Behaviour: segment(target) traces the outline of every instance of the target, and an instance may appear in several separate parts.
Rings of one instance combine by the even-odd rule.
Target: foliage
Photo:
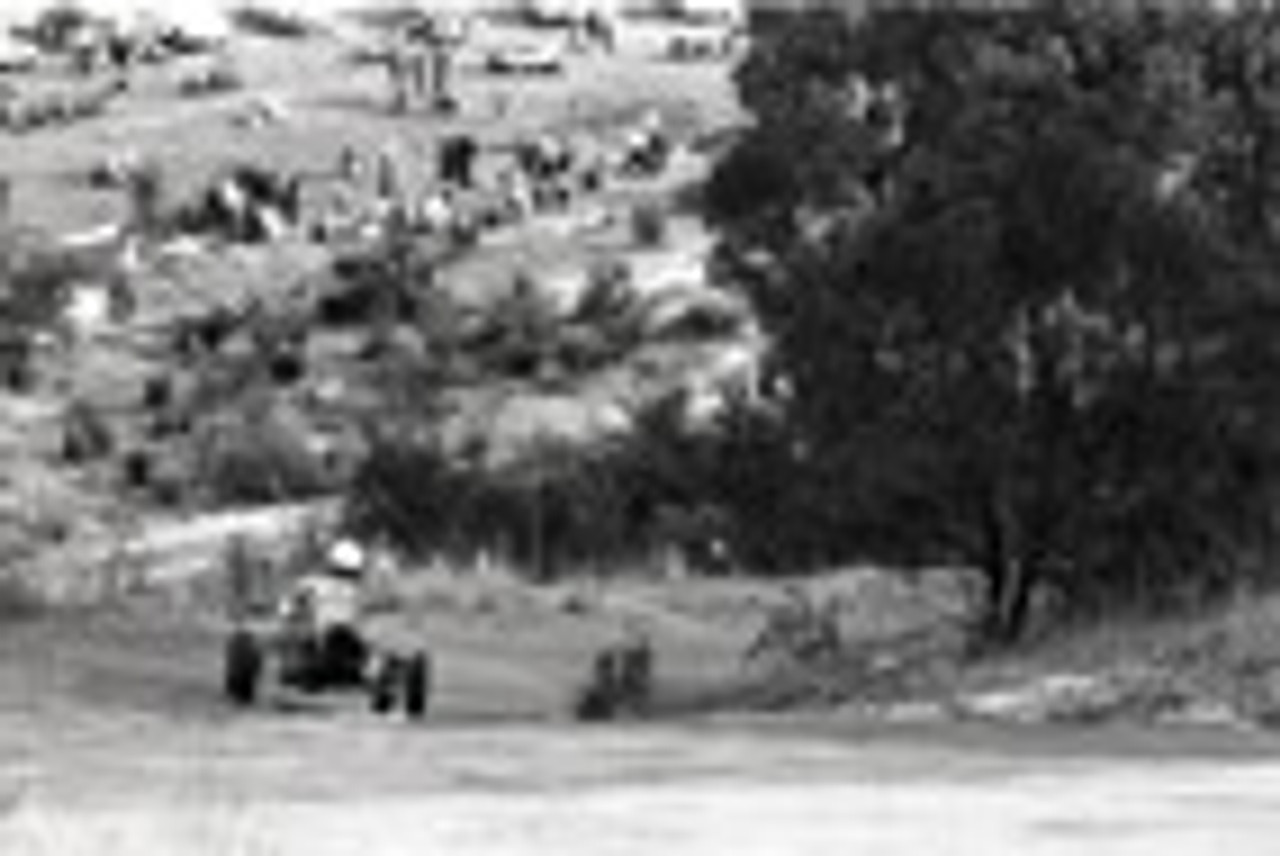
[[[233,620],[241,620],[253,614],[263,601],[261,588],[266,576],[264,572],[267,564],[255,550],[249,539],[242,535],[235,535],[228,539],[222,549],[221,566],[225,579],[225,589],[224,596],[227,615]]]
[[[630,230],[633,242],[636,247],[643,249],[660,247],[666,242],[669,227],[667,211],[655,202],[636,205],[630,212]]]
[[[706,198],[723,235],[722,261],[751,300],[774,344],[773,366],[797,487],[778,509],[787,518],[804,519],[820,550],[835,558],[868,554],[911,562],[969,560],[988,573],[990,638],[1016,639],[1036,588],[1051,587],[1073,611],[1171,606],[1224,592],[1237,581],[1236,553],[1265,539],[1270,527],[1276,397],[1265,380],[1276,367],[1275,196],[1270,167],[1280,153],[1280,15],[1271,11],[1225,14],[1189,6],[1135,8],[1044,1],[1014,12],[875,8],[858,21],[814,12],[759,40],[737,78],[754,124],[721,163]]]
[[[48,602],[32,583],[17,573],[10,572],[0,576],[0,619],[10,622],[33,619],[43,615],[48,609]]]
[[[456,464],[432,441],[415,441],[400,435],[376,441],[354,480],[349,497],[349,525],[364,534],[384,536],[399,547],[418,554],[437,553],[462,557],[482,550],[495,552],[545,578],[563,569],[641,553],[641,530],[630,517],[623,490],[605,461],[587,455],[555,454],[549,450],[528,466],[498,471]]]
[[[333,267],[335,282],[322,294],[316,310],[321,323],[337,327],[362,325],[393,320],[408,321],[416,317],[419,303],[430,290],[434,280],[434,262],[421,249],[390,237],[374,248],[336,258]]]
[[[287,12],[256,4],[242,4],[231,9],[230,17],[236,27],[245,33],[261,37],[283,39],[301,39],[313,35],[312,25],[304,18]]]
[[[509,291],[487,309],[481,332],[470,344],[481,352],[481,359],[491,371],[505,377],[519,379],[532,379],[537,377],[551,359],[556,342],[557,322],[555,311],[531,274],[521,271],[515,277]]]
[[[792,586],[788,591],[786,600],[771,607],[765,617],[764,625],[743,654],[746,661],[763,659],[775,666],[816,665],[833,660],[842,654],[844,645],[839,622],[839,603],[832,599],[818,600],[802,588]]]
[[[142,234],[150,236],[155,234],[164,227],[166,218],[166,199],[167,177],[162,167],[155,163],[148,163],[130,172],[127,177],[127,193],[130,224]]]
[[[631,314],[636,309],[636,296],[633,270],[626,260],[613,257],[605,257],[594,260],[587,269],[585,289],[567,319],[568,323],[603,325]]]
[[[76,279],[92,274],[81,261],[71,255],[30,236],[5,234],[0,238],[0,317],[7,327],[28,331],[52,328],[58,323],[70,286]]]
[[[72,465],[93,462],[111,454],[115,447],[115,436],[103,412],[89,401],[78,399],[69,403],[62,416],[62,437],[61,456],[64,461]]]
[[[16,391],[28,389],[32,383],[36,337],[59,327],[73,281],[96,273],[71,254],[51,245],[41,236],[14,229],[0,231],[0,376],[5,386]]]
[[[502,468],[488,466],[484,449],[462,455],[442,447],[429,428],[415,432],[391,425],[375,435],[347,495],[350,526],[367,535],[384,536],[401,548],[419,554],[469,555],[481,550],[495,551],[542,576],[573,570],[646,563],[659,553],[675,547],[695,566],[713,567],[733,558],[716,554],[715,544],[730,538],[755,566],[776,568],[804,537],[801,527],[782,527],[773,518],[774,488],[782,484],[781,455],[771,444],[778,436],[765,418],[732,408],[712,429],[698,433],[687,423],[684,400],[676,395],[639,411],[629,433],[588,449],[549,444]]]
[[[586,289],[571,313],[562,320],[554,347],[556,356],[571,373],[580,374],[605,368],[633,354],[643,341],[642,309],[633,281],[633,272],[625,262],[607,258],[596,261],[588,270]]]
[[[323,456],[311,445],[306,429],[295,421],[269,411],[264,413],[250,413],[203,427],[195,460],[195,479],[207,498],[217,505],[268,504],[318,497],[338,488]]]
[[[73,45],[76,38],[93,27],[94,23],[91,14],[77,5],[69,3],[53,5],[41,12],[30,26],[29,35],[31,39],[41,50],[55,53],[69,50]]]

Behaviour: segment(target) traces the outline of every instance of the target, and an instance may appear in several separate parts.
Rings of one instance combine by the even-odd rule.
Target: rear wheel
[[[224,690],[228,698],[240,707],[250,706],[256,701],[263,656],[256,639],[249,633],[243,630],[234,632],[228,640],[225,653]]]
[[[390,713],[394,707],[396,698],[397,679],[401,670],[400,664],[396,658],[391,656],[380,657],[373,671],[370,683],[370,708],[375,714],[384,715]]]
[[[422,719],[426,714],[430,696],[432,676],[432,665],[429,656],[424,652],[418,652],[409,658],[404,670],[404,707],[406,715],[412,719]]]

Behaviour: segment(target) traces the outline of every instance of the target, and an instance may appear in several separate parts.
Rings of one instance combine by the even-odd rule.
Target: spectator
[[[442,142],[439,154],[439,174],[442,181],[467,190],[475,186],[475,163],[479,153],[479,145],[470,134],[450,136]]]

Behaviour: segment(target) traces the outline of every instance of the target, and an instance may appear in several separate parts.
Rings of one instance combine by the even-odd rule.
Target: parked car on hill
[[[563,73],[565,69],[563,50],[556,44],[528,44],[501,48],[492,51],[486,56],[485,66],[491,73],[509,75],[557,75]]]

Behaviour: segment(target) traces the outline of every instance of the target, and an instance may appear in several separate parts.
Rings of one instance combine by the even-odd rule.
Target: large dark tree
[[[1183,604],[1232,589],[1270,533],[1275,451],[1280,285],[1276,281],[1276,161],[1280,145],[1280,18],[1270,11],[1227,15],[1177,6],[1031,2],[1018,12],[873,11],[855,21],[837,14],[807,14],[759,39],[739,73],[740,93],[755,122],[716,170],[708,195],[727,268],[747,292],[773,340],[772,366],[792,436],[793,476],[804,489],[787,491],[832,558],[879,553],[903,561],[967,561],[986,572],[988,638],[1008,643],[1022,632],[1034,592],[1046,589],[1076,612]]]

